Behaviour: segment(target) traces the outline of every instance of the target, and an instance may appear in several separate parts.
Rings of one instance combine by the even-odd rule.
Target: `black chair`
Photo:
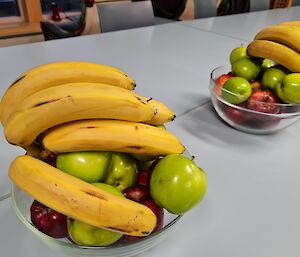
[[[217,16],[217,10],[216,1],[214,0],[205,0],[207,1],[201,0],[196,0],[194,1],[195,9],[195,17],[196,19],[201,18],[212,17]]]
[[[164,18],[170,20],[179,20],[179,18],[184,11],[187,3],[187,0],[171,0],[173,1],[167,0],[152,0],[152,2],[154,13],[155,16],[158,17]]]
[[[293,0],[292,2],[292,6],[296,6],[300,5],[300,0]]]
[[[252,0],[242,0],[244,1],[238,0],[222,0],[219,6],[218,7],[218,16],[229,15],[233,14],[246,13],[250,11],[250,1]],[[261,0],[257,0],[259,1]]]
[[[151,1],[138,1],[136,2],[115,2],[96,4],[98,10],[101,32],[108,32],[127,29],[150,26],[155,24],[155,19]]]
[[[254,11],[258,11],[263,10],[270,9],[270,0],[250,0],[250,12]]]
[[[67,18],[70,21],[64,22],[42,21],[41,20],[40,24],[44,37],[45,40],[49,40],[65,38],[79,36],[83,31],[85,27],[86,11],[87,5],[86,7],[86,2],[85,0],[81,0],[80,4],[81,8],[80,7],[81,12],[80,16]]]

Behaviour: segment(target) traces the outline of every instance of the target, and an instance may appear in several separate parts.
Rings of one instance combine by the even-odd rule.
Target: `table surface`
[[[221,35],[229,36],[233,38],[247,41],[251,41],[254,37],[258,31],[269,25],[274,25],[284,21],[299,20],[300,6],[295,6],[291,8],[282,8],[270,10],[258,11],[245,14],[227,15],[229,16],[211,17],[209,18],[185,21],[180,24],[195,28],[203,31],[207,31]]]
[[[216,115],[209,103],[208,83],[210,70],[214,67],[228,62],[228,55],[233,47],[247,41],[247,37],[234,38],[228,34],[220,35],[215,31],[205,31],[180,22],[124,31],[10,47],[0,48],[0,84],[0,96],[6,87],[21,73],[42,63],[69,59],[99,62],[119,67],[136,79],[138,85],[137,92],[161,100],[173,109],[179,116],[167,127],[177,135],[196,158],[197,164],[206,171],[208,178],[208,191],[202,202],[196,207],[185,215],[176,227],[172,235],[159,245],[142,256],[197,256],[214,257],[218,256],[231,257],[294,257],[300,255],[298,240],[300,228],[298,196],[300,192],[299,184],[300,180],[298,151],[300,122],[277,134],[260,136],[243,133],[233,129],[223,123]],[[39,256],[50,257],[64,257],[61,253],[50,250],[21,223],[14,214],[10,198],[0,201],[0,242],[1,256],[10,257],[35,257]],[[2,136],[0,140],[0,163],[2,171],[0,175],[0,197],[10,189],[7,177],[7,167],[15,155],[24,154],[21,149],[8,145]],[[257,20],[261,27],[267,26],[274,21],[272,13],[278,10],[265,12],[267,18]],[[235,21],[246,30],[247,26],[242,22],[254,13],[233,16]],[[222,18],[224,27],[230,16],[213,18],[220,23]],[[280,21],[288,20],[290,16],[287,12]],[[297,7],[287,10],[294,13]]]
[[[103,63],[117,67],[125,71],[135,79],[137,83],[136,91],[142,95],[156,99],[166,103],[179,116],[185,112],[208,101],[209,97],[208,83],[210,71],[215,67],[226,62],[231,49],[241,44],[243,41],[205,32],[199,32],[195,33],[195,29],[181,26],[176,23],[162,25],[109,33],[58,40],[0,48],[0,96],[1,96],[12,81],[25,71],[44,63],[63,60],[79,60]],[[6,170],[13,157],[20,153],[20,148],[9,146],[4,137],[0,137],[0,149],[5,149],[5,154],[0,155],[0,164],[4,171],[0,173],[0,198],[10,190]]]

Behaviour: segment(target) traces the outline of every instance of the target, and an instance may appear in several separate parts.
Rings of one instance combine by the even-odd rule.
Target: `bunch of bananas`
[[[263,58],[271,60],[285,67],[292,72],[300,72],[300,21],[289,21],[291,22],[286,22],[276,25],[268,27],[258,32],[255,37],[253,41],[248,45],[247,50],[247,54],[250,56]]]
[[[134,80],[121,70],[109,66],[86,62],[56,62],[39,66],[23,74],[7,89],[0,103],[0,117],[6,139],[10,143],[24,148],[29,154],[17,157],[12,163],[9,170],[9,176],[15,184],[34,198],[51,208],[68,216],[94,226],[101,227],[135,236],[146,236],[156,227],[156,217],[150,209],[143,205],[121,197],[117,197],[68,174],[61,171],[42,161],[40,157],[42,152],[58,153],[80,151],[109,151],[158,156],[183,152],[184,148],[177,137],[169,132],[156,126],[173,120],[175,116],[173,111],[162,103],[151,98],[144,97],[132,91],[135,86]]]

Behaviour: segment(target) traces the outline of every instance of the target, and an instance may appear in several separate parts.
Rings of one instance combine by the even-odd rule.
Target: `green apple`
[[[275,90],[275,87],[277,83],[282,81],[282,80],[286,74],[284,71],[279,68],[273,67],[271,67],[264,72],[262,76],[262,84],[264,88],[271,90]]]
[[[300,73],[292,73],[287,75],[282,79],[281,84],[279,81],[276,85],[276,91],[277,95],[283,102],[288,103],[295,103],[299,104],[300,102]]]
[[[112,155],[112,159],[110,168],[106,180],[105,178],[105,183],[109,184],[116,187],[117,188],[121,191],[122,191],[126,188],[134,184],[136,179],[137,173],[137,165],[135,160],[130,155],[123,153],[113,153]]]
[[[274,66],[276,64],[271,60],[267,59],[263,59],[262,63],[261,64],[261,69],[265,70],[270,68]]]
[[[222,89],[221,93],[221,97],[228,102],[231,103],[235,104],[239,104],[243,102],[249,98],[252,92],[252,88],[250,84],[246,79],[239,77],[232,77],[226,81]]]
[[[93,226],[82,222],[77,220],[73,220],[68,218],[68,232],[70,237],[76,244],[84,246],[105,246],[110,245],[114,243],[119,240],[122,236],[122,234],[116,232],[110,231]]]
[[[237,60],[243,58],[248,58],[247,52],[246,51],[247,47],[245,46],[241,46],[236,48],[235,48],[231,51],[230,56],[230,62],[231,64]]]
[[[69,235],[74,242],[79,245],[86,246],[105,246],[110,245],[114,243],[119,240],[122,236],[122,234],[115,232],[95,227],[77,220],[75,220],[68,218],[67,222]],[[118,196],[125,197],[118,189],[112,186],[102,183],[92,183],[92,185]]]
[[[151,176],[150,185],[150,190],[151,196],[157,204],[166,209],[170,212],[176,214],[182,214],[188,211],[201,201],[206,191],[207,184],[206,175],[203,170],[196,165],[195,162],[179,154],[173,154],[165,157],[158,161],[157,165],[154,168]]]
[[[95,182],[102,181],[106,178],[108,169],[110,166],[112,158],[112,154],[109,152],[73,152],[71,153],[62,153],[57,156],[57,160],[56,162],[57,168],[61,170],[85,181],[90,183]]]
[[[242,77],[249,81],[253,80],[257,77],[259,73],[261,68],[260,67],[256,62],[251,59],[245,58],[241,58],[243,59],[239,59],[232,63],[231,68],[232,66],[232,72],[235,76]]]
[[[118,189],[115,187],[111,185],[104,183],[96,182],[94,183],[90,183],[93,185],[100,189],[101,189],[107,192],[111,193],[115,195],[120,196],[125,198],[124,194]]]

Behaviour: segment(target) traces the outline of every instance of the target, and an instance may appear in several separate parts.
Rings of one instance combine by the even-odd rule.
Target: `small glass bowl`
[[[217,92],[217,85],[215,82],[217,78],[224,74],[228,74],[232,69],[228,66],[221,66],[216,68],[211,72],[210,81],[209,87],[211,95],[211,100],[214,108],[218,115],[227,123],[234,128],[238,129],[238,130],[253,134],[268,134],[277,132],[291,125],[295,122],[300,118],[300,104],[284,104],[278,103],[272,104],[277,113],[268,113],[260,112],[245,108],[247,101],[239,105],[232,104],[223,99]],[[259,101],[258,104],[262,104]]]
[[[125,242],[121,240],[111,245],[103,247],[92,247],[80,246],[73,243],[68,239],[56,239],[49,236],[40,231],[32,224],[30,216],[30,207],[34,199],[32,198],[13,183],[12,184],[12,200],[15,211],[18,217],[28,229],[36,235],[46,244],[51,248],[58,250],[68,256],[76,256],[81,257],[85,256],[124,257],[133,256],[141,253],[160,243],[163,239],[167,237],[173,229],[175,224],[179,221],[182,215],[178,215],[172,214],[164,210],[164,224],[163,228],[147,236],[135,241],[127,241]]]

